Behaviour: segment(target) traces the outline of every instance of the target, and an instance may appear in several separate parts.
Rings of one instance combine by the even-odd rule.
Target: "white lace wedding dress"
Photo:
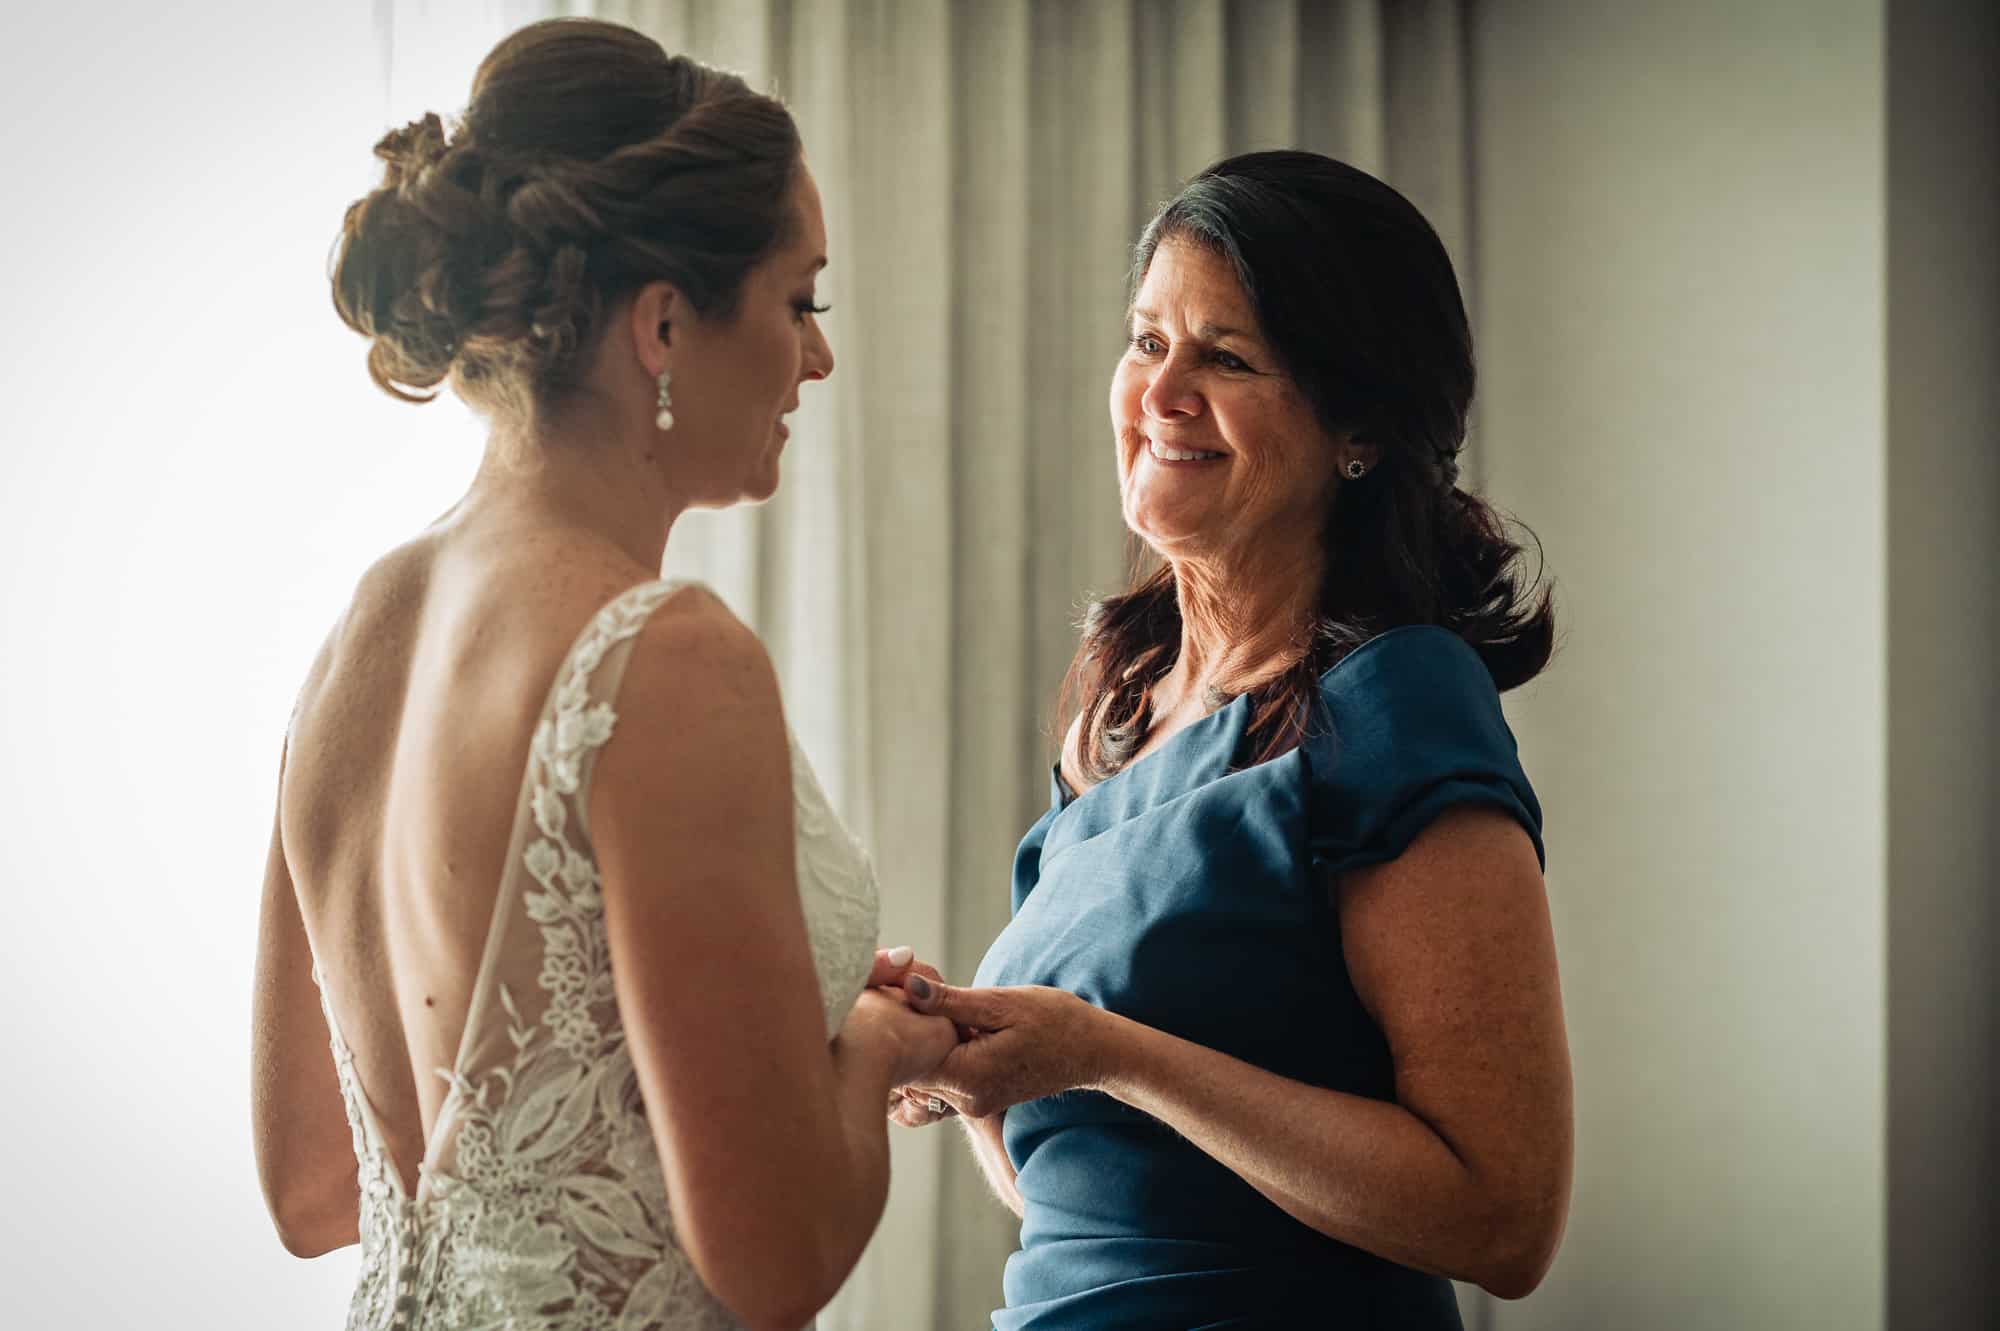
[[[417,1194],[408,1197],[329,1005],[326,1019],[359,1165],[361,1273],[347,1322],[350,1331],[634,1331],[732,1327],[735,1322],[700,1282],[674,1235],[663,1178],[614,997],[598,872],[585,818],[595,755],[614,732],[618,685],[636,633],[678,583],[634,586],[600,611],[582,633],[552,685],[523,778],[510,849],[455,1067],[438,1071],[451,1084],[418,1172]],[[795,738],[792,743],[798,879],[830,1038],[843,1022],[870,971],[877,924],[876,884],[865,854],[834,816]]]

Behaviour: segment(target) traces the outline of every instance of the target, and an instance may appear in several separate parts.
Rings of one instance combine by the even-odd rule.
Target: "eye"
[[[1240,358],[1229,352],[1221,350],[1213,352],[1212,359],[1213,363],[1226,370],[1239,371],[1246,371],[1250,369],[1249,365]]]
[[[1149,332],[1140,332],[1132,335],[1130,342],[1131,346],[1142,355],[1153,356],[1164,354],[1166,344],[1156,335]]]
[[[829,311],[831,306],[816,304],[813,297],[808,296],[794,301],[795,317],[802,322],[808,315],[820,315]]]

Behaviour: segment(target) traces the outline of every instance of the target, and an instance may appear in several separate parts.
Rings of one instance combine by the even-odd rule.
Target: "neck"
[[[1316,545],[1236,560],[1183,559],[1172,563],[1182,616],[1179,655],[1159,690],[1168,706],[1177,706],[1192,698],[1205,699],[1210,692],[1242,693],[1292,665],[1307,647],[1317,616],[1323,557]]]
[[[630,418],[583,403],[555,417],[536,412],[523,419],[496,423],[488,441],[485,457],[461,508],[509,510],[524,513],[540,523],[588,532],[611,544],[642,567],[660,568],[671,526],[688,505],[678,493],[658,455],[663,442],[649,419]]]

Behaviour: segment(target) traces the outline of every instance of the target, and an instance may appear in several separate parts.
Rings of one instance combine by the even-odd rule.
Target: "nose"
[[[809,336],[806,343],[802,367],[802,380],[823,380],[830,376],[834,368],[834,358],[829,344],[815,317],[808,316]]]
[[[1199,414],[1202,401],[1193,384],[1192,376],[1184,371],[1177,360],[1171,358],[1157,367],[1141,398],[1142,409],[1149,418],[1162,421]]]

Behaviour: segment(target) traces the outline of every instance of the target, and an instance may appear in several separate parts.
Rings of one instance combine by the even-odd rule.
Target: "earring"
[[[663,369],[658,378],[657,410],[655,419],[657,428],[663,431],[672,430],[674,423],[674,417],[671,410],[670,387],[670,373]]]
[[[1349,480],[1357,480],[1363,477],[1367,471],[1367,465],[1358,458],[1349,460],[1345,466],[1345,474]]]

